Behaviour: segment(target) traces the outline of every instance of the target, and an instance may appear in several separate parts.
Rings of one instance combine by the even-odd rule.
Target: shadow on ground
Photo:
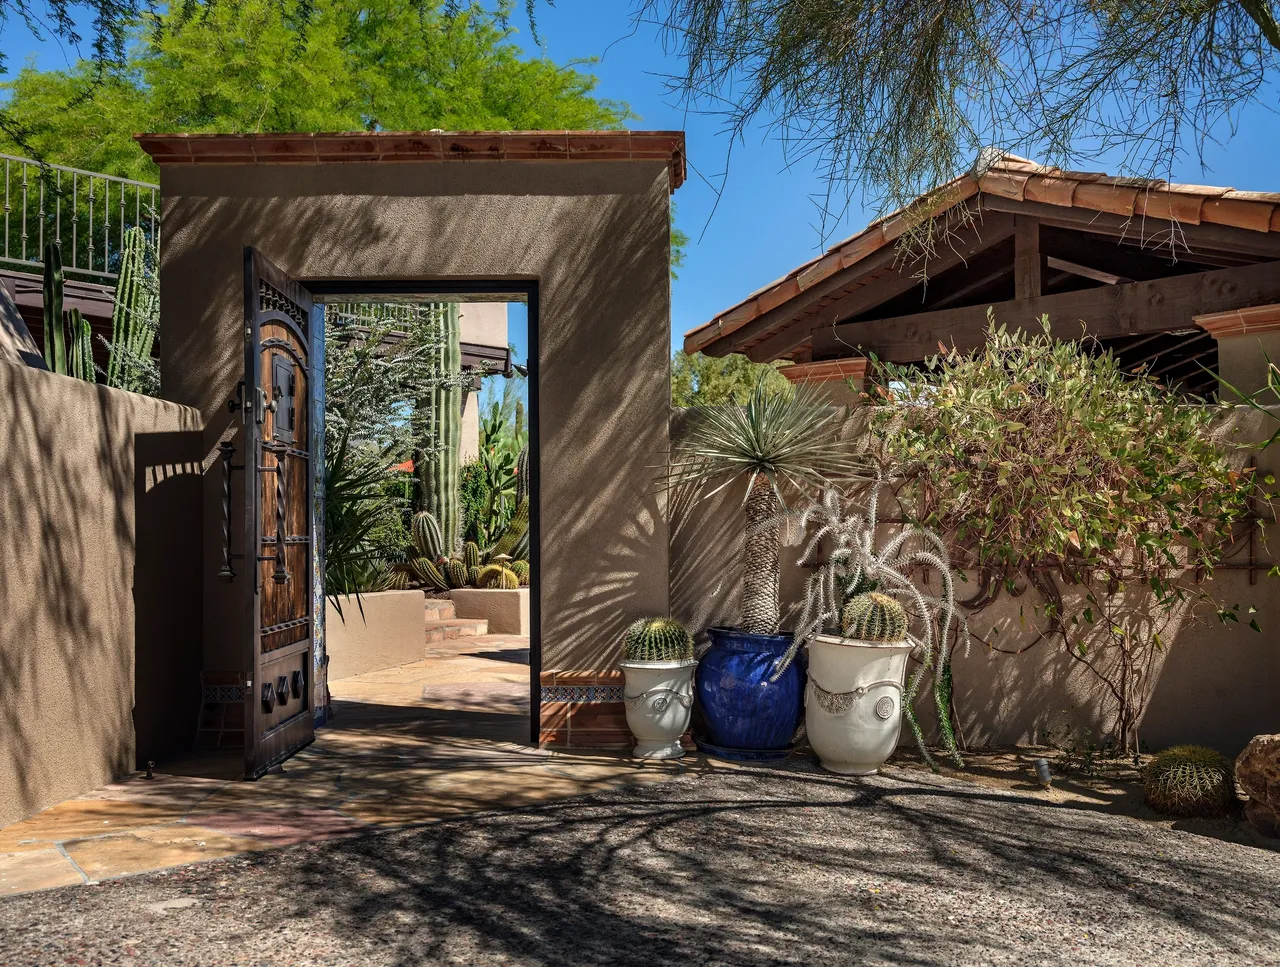
[[[638,967],[660,964],[968,964],[972,963],[1219,964],[1280,962],[1275,896],[1280,895],[1280,858],[1273,853],[1181,834],[1166,828],[901,770],[852,783],[797,762],[784,770],[710,768],[663,784],[239,858],[81,889],[71,910],[57,891],[0,901],[0,949],[12,964],[48,963],[50,955],[119,958],[120,937],[139,937],[136,950],[164,950],[169,964],[603,964]]]

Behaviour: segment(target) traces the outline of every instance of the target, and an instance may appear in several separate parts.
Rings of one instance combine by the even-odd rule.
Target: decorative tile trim
[[[623,702],[624,685],[601,684],[599,685],[542,685],[540,690],[541,702],[545,703],[558,702]]]

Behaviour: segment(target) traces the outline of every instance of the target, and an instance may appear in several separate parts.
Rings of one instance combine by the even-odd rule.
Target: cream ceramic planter
[[[914,646],[908,642],[879,643],[819,635],[809,645],[809,674],[805,697],[805,720],[808,739],[825,769],[841,774],[866,775],[875,773],[895,750],[903,721],[901,706],[907,658]]]
[[[624,700],[628,725],[637,741],[633,753],[636,757],[657,759],[676,758],[685,754],[680,739],[688,727],[693,703],[693,675],[698,661],[691,659],[683,661],[651,662],[621,662],[625,677]]]

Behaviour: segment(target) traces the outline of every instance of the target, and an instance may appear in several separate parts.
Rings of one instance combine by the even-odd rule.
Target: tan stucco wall
[[[453,601],[457,618],[485,620],[490,634],[507,634],[528,636],[530,632],[529,593],[528,588],[508,589],[491,589],[459,588],[448,591],[448,597]]]
[[[0,826],[115,778],[141,763],[189,747],[195,730],[199,693],[199,476],[199,415],[191,409],[8,363],[0,363],[0,425],[5,436],[0,471],[0,816]]]
[[[555,164],[445,164],[427,163],[295,166],[167,166],[161,172],[165,245],[162,252],[163,395],[196,408],[210,421],[207,439],[215,440],[233,421],[226,407],[242,374],[243,246],[252,244],[283,269],[302,279],[505,279],[538,281],[541,319],[538,355],[540,389],[543,667],[607,668],[619,633],[637,616],[668,610],[666,525],[650,469],[666,449],[669,396],[669,175],[659,162]],[[244,633],[244,584],[220,585],[210,577],[217,570],[219,478],[210,471],[205,480],[206,659],[211,667],[233,667]]]
[[[369,672],[422,660],[425,653],[425,599],[422,590],[389,591],[342,597],[340,615],[331,600],[326,602],[326,650],[329,658],[328,679],[334,681]]]
[[[1261,634],[1247,628],[1248,614],[1239,625],[1222,625],[1210,616],[1209,622],[1187,623],[1177,631],[1157,676],[1148,711],[1140,727],[1140,739],[1154,749],[1185,742],[1210,745],[1234,756],[1254,734],[1280,730],[1280,579],[1267,577],[1264,567],[1252,585],[1247,572],[1219,570],[1203,589],[1226,604],[1255,605]],[[1039,742],[1047,729],[1055,741],[1082,741],[1087,728],[1096,742],[1112,725],[1091,677],[1057,645],[1043,642],[1018,657],[992,653],[978,646],[955,658],[954,683],[966,739],[974,746]],[[675,494],[670,501],[672,614],[698,631],[710,625],[738,620],[743,530],[741,489],[704,499],[695,494]],[[1019,619],[1020,602],[1004,599],[972,619],[973,632],[987,634],[993,624],[1001,628],[997,638],[1005,649],[1015,650],[1029,639]],[[784,610],[799,603],[809,571],[796,565],[799,548],[784,548],[782,583]],[[1226,435],[1243,444],[1275,429],[1260,416],[1238,407],[1233,418],[1241,432]],[[1261,468],[1280,475],[1280,447],[1259,456]],[[682,438],[692,414],[675,411],[672,422],[672,441]],[[1274,535],[1271,548],[1258,546],[1259,560],[1277,560]]]

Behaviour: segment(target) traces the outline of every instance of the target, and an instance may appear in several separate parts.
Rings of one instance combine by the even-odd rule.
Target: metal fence
[[[158,245],[158,185],[47,163],[0,153],[3,170],[3,236],[0,265],[32,272],[42,272],[46,242],[58,244],[64,269],[68,275],[103,280],[115,280],[125,233],[136,225],[145,231],[153,246]]]

